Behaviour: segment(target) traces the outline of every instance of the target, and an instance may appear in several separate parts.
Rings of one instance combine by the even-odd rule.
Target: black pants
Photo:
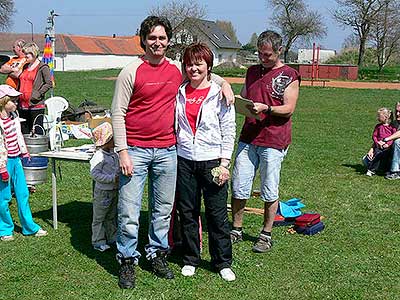
[[[215,160],[198,162],[188,160],[178,156],[177,200],[177,207],[179,211],[182,229],[182,237],[183,261],[185,265],[197,266],[200,262],[199,219],[201,207],[201,197],[204,196],[205,214],[209,239],[209,250],[211,258],[211,263],[217,271],[231,266],[232,260],[232,247],[229,234],[229,226],[227,208],[228,185],[219,186],[213,182],[211,172],[213,168],[219,166],[219,160]]]
[[[32,130],[34,125],[38,125],[39,126],[35,126],[35,133],[37,134],[44,135],[43,126],[43,115],[45,111],[45,109],[33,109],[35,110],[27,109],[20,109],[18,110],[19,114],[19,117],[25,119],[25,121],[21,123],[21,130],[23,134],[29,134]]]
[[[385,162],[389,157],[391,153],[391,148],[382,149],[375,147],[374,148],[374,156],[372,160],[370,162],[368,166],[368,170],[375,172],[379,169],[381,162]]]

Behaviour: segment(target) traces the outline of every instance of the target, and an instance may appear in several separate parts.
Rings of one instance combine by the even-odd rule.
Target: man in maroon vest
[[[263,228],[253,247],[253,252],[265,252],[271,249],[272,245],[271,230],[278,206],[278,195],[281,165],[291,141],[291,117],[295,109],[299,91],[300,77],[297,71],[285,65],[279,58],[282,51],[282,37],[274,31],[266,31],[260,34],[257,43],[260,64],[250,67],[247,72],[245,84],[241,92],[242,97],[250,99],[254,102],[253,111],[260,116],[260,120],[247,117],[241,132],[232,179],[232,207],[233,227],[231,233],[232,243],[242,241],[242,229],[243,215],[246,202],[250,195],[254,177],[258,168],[260,169],[261,185],[261,198],[264,202],[264,219]]]

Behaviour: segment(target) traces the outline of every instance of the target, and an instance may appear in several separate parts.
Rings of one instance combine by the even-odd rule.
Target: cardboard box
[[[92,129],[105,122],[107,122],[111,124],[111,118],[103,116],[101,117],[95,116],[89,119],[88,120],[89,129],[90,128]]]

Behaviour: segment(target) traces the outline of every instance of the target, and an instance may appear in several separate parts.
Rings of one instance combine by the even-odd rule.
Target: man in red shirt
[[[278,193],[281,165],[291,141],[291,118],[297,102],[299,90],[300,76],[295,70],[285,65],[279,58],[282,51],[282,38],[276,33],[272,31],[266,31],[260,34],[257,44],[260,64],[250,67],[247,72],[245,84],[241,92],[242,97],[250,99],[254,102],[253,111],[261,116],[260,120],[247,117],[241,131],[232,178],[232,208],[233,228],[231,232],[231,243],[242,241],[242,229],[243,215],[246,202],[250,195],[254,177],[257,169],[260,168],[261,186],[261,198],[264,202],[264,219],[263,228],[253,247],[253,252],[266,252],[272,247],[271,230],[278,206]]]
[[[119,155],[121,171],[118,212],[117,258],[120,264],[119,279],[119,287],[124,288],[135,288],[135,267],[141,255],[137,250],[139,221],[142,197],[145,184],[148,176],[148,204],[150,216],[150,221],[148,235],[149,243],[145,246],[146,258],[150,260],[153,271],[157,276],[168,279],[174,278],[173,272],[169,269],[166,259],[168,249],[168,231],[175,193],[177,161],[176,148],[176,139],[174,131],[174,120],[176,95],[182,80],[180,64],[167,58],[165,54],[172,36],[172,29],[168,20],[163,17],[150,16],[142,22],[140,30],[141,46],[145,51],[145,55],[137,59],[123,69],[117,78],[112,106],[112,120],[116,150]],[[229,85],[223,83],[224,94],[228,100],[233,100],[233,93]]]
[[[4,74],[8,74],[5,83],[13,88],[18,89],[19,87],[19,82],[18,78],[22,72],[24,64],[26,63],[25,55],[22,50],[22,49],[26,41],[19,39],[14,42],[13,47],[13,51],[16,56],[12,57],[8,62],[1,66],[0,73]]]

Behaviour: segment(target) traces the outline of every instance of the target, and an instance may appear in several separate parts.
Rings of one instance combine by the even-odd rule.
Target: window
[[[224,34],[223,36],[228,40],[230,41],[231,40],[228,36]]]
[[[215,34],[212,35],[218,40],[220,40],[220,38]]]

